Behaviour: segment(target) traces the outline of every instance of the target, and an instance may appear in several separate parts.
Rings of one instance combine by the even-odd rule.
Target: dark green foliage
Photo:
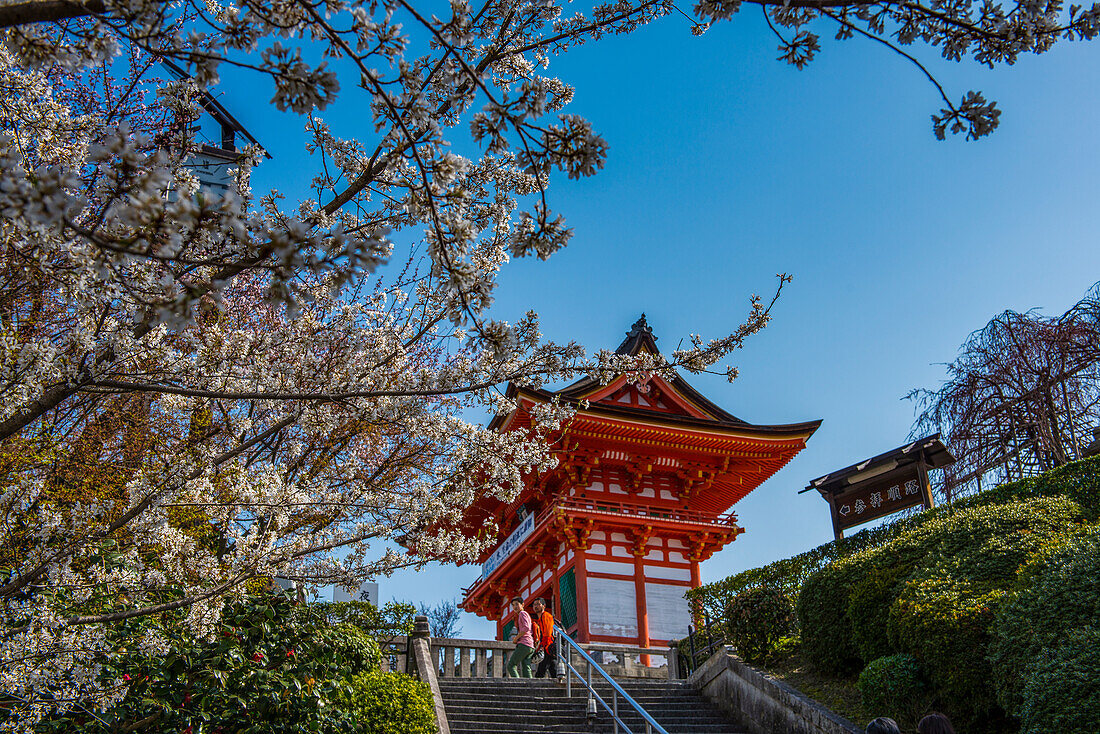
[[[894,535],[899,527],[907,527],[911,520],[905,517],[893,524],[863,530],[839,541],[827,543],[799,555],[777,561],[760,568],[750,569],[717,582],[703,585],[687,592],[686,596],[696,608],[713,618],[720,618],[734,597],[745,589],[760,587],[774,588],[783,592],[790,598],[796,600],[805,581],[815,572],[834,562],[848,557],[863,550],[879,545]]]
[[[1000,504],[1016,499],[1063,496],[1078,503],[1087,519],[1094,521],[1100,518],[1100,456],[1074,462],[1036,477],[1009,483],[915,515],[901,517],[889,524],[862,530],[838,541],[824,544],[804,553],[757,568],[744,571],[717,582],[707,584],[688,592],[687,596],[697,608],[717,619],[735,595],[744,589],[761,586],[780,589],[796,601],[806,580],[819,569],[865,550],[878,547],[921,525],[964,509]]]
[[[80,708],[43,724],[38,731],[94,734],[124,730],[140,722],[147,722],[139,729],[153,731],[234,732],[244,734],[348,731],[354,720],[333,704],[348,688],[347,676],[377,665],[380,653],[374,640],[352,625],[332,625],[308,606],[297,604],[292,595],[276,592],[262,592],[226,605],[216,637],[209,641],[194,638],[176,618],[130,620],[117,627],[117,652],[103,659],[103,680],[118,681],[129,688],[125,697],[112,708],[93,717]],[[167,641],[167,652],[143,652],[140,641],[146,633],[158,635]]]
[[[1084,519],[1078,505],[1062,496],[960,508],[927,519],[878,547],[855,554],[812,575],[803,586],[798,608],[806,655],[819,670],[836,673],[853,672],[875,658],[906,652],[919,660],[940,706],[970,731],[992,730],[1001,717],[990,682],[991,670],[986,658],[995,611],[1016,580],[1020,566],[1033,554],[1052,543]]]
[[[332,624],[346,623],[356,626],[372,637],[384,640],[389,637],[412,635],[415,616],[417,612],[414,605],[402,602],[389,602],[379,609],[368,602],[356,601],[326,602],[312,603],[310,607]]]
[[[924,525],[911,534],[922,539],[928,554],[898,591],[898,597],[889,610],[889,643],[893,649],[914,654],[921,661],[942,705],[955,719],[970,729],[998,715],[995,693],[990,683],[992,673],[987,657],[995,611],[1016,582],[1019,570],[1029,557],[1051,543],[1082,519],[1079,505],[1061,496],[967,509]],[[887,545],[878,551],[889,555],[892,545]]]
[[[891,639],[897,647],[913,654],[922,662],[940,706],[965,729],[979,732],[978,723],[999,718],[993,691],[989,683],[989,667],[985,658],[995,606],[1005,592],[1001,591],[981,592],[968,583],[949,579],[932,578],[908,585],[902,598],[892,607],[890,619]]]
[[[1092,526],[1064,538],[1062,543],[1049,547],[1035,557],[1021,573],[1014,594],[1001,606],[995,622],[990,655],[999,702],[1010,712],[1023,717],[1024,702],[1023,691],[1029,684],[1034,690],[1035,665],[1051,657],[1053,650],[1081,630],[1093,630],[1100,622],[1100,527]],[[1091,679],[1094,687],[1100,691],[1100,675]],[[1073,686],[1073,681],[1066,681],[1062,687]],[[1053,674],[1048,672],[1043,677],[1047,679]],[[1100,731],[1099,725],[1091,731]]]
[[[1076,502],[1090,521],[1100,520],[1100,455],[1073,462],[1035,477],[1005,484],[955,503],[969,505],[1002,503],[1012,499],[1063,496]]]
[[[762,587],[744,590],[735,597],[727,609],[728,639],[737,654],[750,663],[764,664],[774,651],[780,639],[793,630],[795,621],[793,605],[788,597],[779,590]]]
[[[1072,632],[1060,644],[1044,651],[1044,656],[1037,661],[1023,689],[1019,717],[1022,723],[1021,734],[1095,734],[1100,731],[1100,628],[1086,627]]]
[[[903,584],[929,554],[929,533],[920,532],[920,525],[907,532],[903,533],[876,549],[870,549],[861,555],[863,572],[847,586],[848,601],[847,614],[851,627],[853,644],[861,661],[869,661],[896,652],[884,631],[890,608],[896,599]]]
[[[930,693],[919,664],[913,656],[904,653],[876,658],[861,672],[858,683],[864,708],[869,711],[874,711],[879,716],[887,716],[896,720],[903,729],[915,729],[917,721],[930,709]]]
[[[353,731],[357,734],[433,734],[437,731],[432,694],[427,684],[404,675],[370,671],[351,676],[347,690],[339,695],[338,704],[342,710],[347,712],[356,723]]]
[[[861,669],[863,664],[854,644],[851,623],[848,615],[849,601],[848,591],[866,573],[869,563],[865,554],[860,554],[825,567],[808,578],[803,586],[797,605],[797,614],[800,624],[804,652],[815,668],[823,672],[840,674],[853,673]]]
[[[998,702],[1023,717],[1024,690],[1039,691],[1035,661],[1049,657],[1068,636],[1080,634],[1086,619],[1094,626],[1100,618],[1100,540],[1078,540],[1075,549],[1054,552],[1087,523],[1100,519],[1100,456],[1070,464],[1037,477],[1012,483],[820,547],[796,557],[745,572],[688,594],[703,609],[722,608],[744,588],[768,584],[795,597],[804,653],[816,670],[845,675],[880,657],[906,653],[918,660],[937,703],[964,729],[973,733],[1010,727]],[[1059,666],[1043,668],[1043,680],[1049,685],[1059,671],[1083,671],[1091,661],[1062,649]],[[1028,710],[1041,711],[1041,696],[1035,693]],[[1054,721],[1046,714],[1035,714],[1036,721]],[[1019,570],[1034,556],[1043,559]]]
[[[336,658],[343,661],[349,671],[362,671],[376,668],[380,662],[381,654],[377,642],[359,627],[351,624],[343,623],[319,629],[317,643],[330,649]]]

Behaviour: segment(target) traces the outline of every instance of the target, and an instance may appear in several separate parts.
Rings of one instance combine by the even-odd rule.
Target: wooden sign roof
[[[813,480],[801,493],[817,489],[823,496],[844,492],[854,486],[886,474],[899,472],[904,473],[904,469],[921,461],[929,468],[940,468],[953,464],[956,460],[941,440],[939,433],[935,433]]]

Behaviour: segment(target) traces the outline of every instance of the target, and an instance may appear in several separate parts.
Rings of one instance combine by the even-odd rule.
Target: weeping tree
[[[948,379],[936,390],[917,389],[907,396],[917,404],[919,412],[912,432],[914,436],[939,431],[959,461],[944,470],[937,489],[943,501],[980,490],[984,486],[1037,474],[1079,457],[1091,439],[1091,431],[1100,419],[1100,284],[1095,285],[1083,299],[1062,315],[1048,318],[1034,310],[1023,313],[1006,310],[966,339],[956,359],[947,366]]]

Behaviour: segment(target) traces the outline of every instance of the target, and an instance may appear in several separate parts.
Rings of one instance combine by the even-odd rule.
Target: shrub
[[[995,606],[1005,591],[981,592],[968,583],[949,579],[932,578],[910,584],[891,610],[890,623],[893,640],[898,647],[911,653],[921,661],[939,704],[950,714],[952,719],[973,731],[978,731],[980,722],[999,719],[994,692],[989,684],[989,667],[985,658]]]
[[[862,668],[862,662],[853,642],[851,623],[848,616],[849,590],[864,574],[868,566],[866,554],[859,554],[850,558],[839,561],[816,572],[806,580],[798,599],[797,612],[805,654],[814,667],[824,672],[837,674],[854,673]]]
[[[1100,618],[1100,527],[1093,526],[1066,537],[1061,544],[1044,549],[1022,571],[1012,597],[1003,605],[996,617],[990,655],[998,699],[1008,711],[1022,717],[1023,691],[1033,676],[1033,667],[1076,630],[1095,625]]]
[[[862,554],[865,571],[849,585],[847,614],[851,627],[853,645],[861,660],[868,661],[897,652],[885,632],[885,622],[888,618],[890,608],[897,598],[904,583],[928,556],[930,549],[943,540],[934,523],[929,530],[922,530],[922,526],[915,527],[876,549],[869,550]]]
[[[39,732],[80,732],[88,734],[136,730],[172,732],[210,731],[213,726],[242,734],[289,734],[345,731],[349,722],[332,702],[344,693],[348,675],[377,664],[379,655],[376,643],[351,625],[329,626],[322,617],[283,592],[263,592],[225,605],[217,634],[213,640],[195,639],[179,622],[184,612],[177,617],[166,616],[163,624],[149,618],[128,620],[115,627],[117,652],[103,659],[102,680],[107,685],[125,686],[125,695],[116,705],[92,717],[79,707],[40,725]],[[158,651],[146,641],[155,638]]]
[[[794,609],[789,598],[779,590],[763,587],[743,591],[734,598],[727,610],[727,620],[729,631],[729,641],[740,656],[750,663],[764,664],[774,651],[779,640],[794,629]]]
[[[899,518],[887,524],[861,530],[838,541],[829,542],[793,557],[779,560],[758,568],[750,569],[690,591],[686,595],[694,606],[717,618],[739,591],[758,586],[768,586],[782,590],[796,602],[807,579],[822,568],[866,550],[879,547],[904,534],[925,524],[966,509],[1007,503],[1016,500],[1063,496],[1078,503],[1089,521],[1100,519],[1100,456],[1074,462],[1036,477],[1008,483],[930,510]]]
[[[356,722],[354,730],[357,734],[433,734],[437,731],[432,694],[427,684],[402,674],[372,671],[351,676],[348,690],[338,696],[337,705]]]
[[[1090,521],[1100,520],[1100,455],[1070,463],[1037,476],[1007,483],[957,502],[955,506],[976,506],[1002,503],[1015,499],[1062,496],[1074,501],[1080,506]]]
[[[864,708],[879,715],[892,717],[906,729],[915,729],[917,722],[930,708],[929,690],[918,662],[913,656],[904,653],[876,658],[861,672],[858,682]]]
[[[1053,543],[1084,518],[1079,505],[1063,496],[958,508],[932,516],[878,547],[854,555],[816,572],[805,582],[797,605],[807,657],[817,669],[834,673],[855,672],[866,661],[897,653],[909,653],[919,660],[938,699],[953,717],[977,727],[994,725],[1000,714],[990,682],[991,670],[986,658],[995,611],[1015,582],[1020,567],[1033,554]]]
[[[1088,627],[1071,632],[1062,643],[1047,652],[1036,664],[1022,691],[1022,704],[1019,711],[1022,726],[1020,734],[1048,734],[1053,731],[1062,734],[1095,734],[1100,731],[1100,658],[1100,628]]]
[[[1081,519],[1080,506],[1065,498],[1057,497],[968,509],[927,524],[912,533],[928,549],[927,555],[905,583],[889,611],[887,627],[890,645],[895,651],[911,653],[920,660],[941,704],[953,717],[975,731],[980,725],[990,727],[1001,714],[990,682],[992,673],[987,657],[995,612],[1016,582],[1020,567],[1030,556],[1054,542]],[[889,545],[879,550],[889,552]]]
[[[349,624],[340,624],[320,629],[318,635],[318,644],[330,648],[337,659],[342,660],[346,672],[351,673],[363,672],[377,668],[381,658],[381,652],[375,639],[369,636],[359,627]]]
[[[309,604],[310,608],[318,613],[331,624],[352,624],[371,636],[384,639],[395,636],[412,635],[414,619],[417,612],[415,606],[404,602],[389,602],[379,608],[368,602],[358,601],[344,602],[316,602]]]

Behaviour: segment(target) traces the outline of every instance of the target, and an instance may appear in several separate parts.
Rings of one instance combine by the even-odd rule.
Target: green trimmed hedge
[[[370,671],[352,676],[348,681],[348,690],[339,696],[338,703],[343,712],[350,715],[356,723],[354,734],[433,734],[437,732],[432,694],[429,685],[404,674]]]
[[[693,607],[715,619],[720,619],[735,595],[748,588],[769,587],[784,591],[796,604],[804,583],[817,571],[863,551],[879,547],[901,535],[928,522],[964,509],[1001,504],[1017,499],[1063,496],[1077,503],[1088,520],[1093,521],[1100,519],[1100,456],[1074,462],[1036,477],[1009,483],[925,512],[900,518],[889,524],[862,530],[838,541],[826,543],[803,553],[743,572],[689,591],[687,596]]]
[[[990,682],[992,672],[987,657],[995,611],[1016,583],[1019,568],[1034,554],[1057,543],[1067,530],[1085,521],[1086,514],[1077,503],[1062,496],[968,507],[931,517],[877,548],[866,550],[837,562],[811,576],[803,587],[798,608],[805,651],[815,667],[828,673],[854,673],[876,658],[901,653],[913,655],[925,672],[940,706],[969,731],[996,730],[1003,718]]]
[[[808,578],[802,588],[796,609],[800,625],[803,648],[807,657],[817,669],[827,673],[846,674],[857,672],[864,665],[854,641],[852,625],[848,612],[849,602],[847,591],[862,579],[871,566],[865,555],[857,555],[825,567]]]
[[[996,616],[990,653],[994,682],[1001,705],[1022,720],[1024,731],[1036,732],[1048,730],[1091,732],[1100,732],[1100,662],[1094,652],[1100,645],[1094,644],[1091,655],[1068,644],[1068,640],[1095,640],[1100,619],[1100,527],[1095,525],[1064,537],[1063,542],[1036,555],[1020,574],[1017,585]],[[1090,723],[1084,728],[1051,723],[1072,720]],[[1087,685],[1082,689],[1080,676],[1086,676]]]
[[[794,609],[788,597],[779,590],[762,587],[743,591],[734,598],[727,611],[728,639],[738,654],[747,661],[754,664],[764,664],[774,652],[781,638],[793,631],[795,620]]]
[[[1052,649],[1048,648],[1030,673],[1023,688],[1019,716],[1022,722],[1021,734],[1095,734],[1100,730],[1100,631],[1095,627],[1086,627],[1070,633],[1064,641]]]
[[[858,681],[864,708],[894,719],[906,730],[914,730],[920,718],[929,711],[931,706],[930,693],[925,677],[916,658],[906,654],[897,654],[878,658],[870,662],[860,674]]]

